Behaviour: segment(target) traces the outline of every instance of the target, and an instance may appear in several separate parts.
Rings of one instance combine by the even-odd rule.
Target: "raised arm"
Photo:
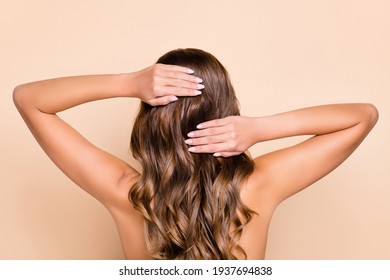
[[[200,80],[192,75],[189,69],[182,67],[157,64],[137,72],[125,74],[78,76],[53,79],[21,85],[15,88],[13,96],[15,104],[32,133],[43,149],[55,164],[73,181],[108,207],[112,206],[118,201],[120,193],[118,188],[121,178],[125,175],[136,176],[137,172],[123,161],[93,145],[68,124],[58,117],[56,113],[86,102],[113,97],[136,97],[154,106],[166,104],[177,100],[177,96],[189,96],[198,94]]]
[[[312,107],[292,111],[271,116],[254,118],[237,116],[206,122],[199,125],[199,130],[190,132],[187,142],[191,146],[189,151],[201,153],[212,153],[216,156],[230,156],[238,154],[246,150],[255,143],[292,136],[303,135],[314,135],[314,136],[294,146],[263,155],[255,159],[255,172],[264,189],[274,198],[276,204],[315,182],[330,172],[343,162],[359,145],[377,122],[378,112],[372,104],[336,104]]]

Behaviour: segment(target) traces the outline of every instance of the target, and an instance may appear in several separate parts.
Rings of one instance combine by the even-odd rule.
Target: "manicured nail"
[[[179,99],[175,96],[173,96],[168,99],[173,102],[173,101],[177,101]]]
[[[188,139],[184,141],[186,142],[184,143],[188,144],[192,144],[192,140],[190,139]]]
[[[203,128],[203,125],[201,124],[197,125],[196,127],[199,129]]]
[[[200,95],[202,92],[198,90],[196,90],[194,91],[195,95]]]
[[[186,71],[190,74],[193,74],[195,71],[191,69],[189,69]]]
[[[221,153],[214,153],[213,155],[214,157],[218,157],[221,156]]]
[[[195,152],[196,148],[195,150],[195,147],[190,147],[188,150],[188,151],[193,152]]]
[[[202,84],[197,84],[196,88],[197,86],[197,89],[203,89],[206,87]]]
[[[190,138],[191,137],[195,136],[195,133],[193,132],[191,132],[187,134]]]
[[[196,77],[196,81],[197,83],[201,83],[204,81],[200,78]]]

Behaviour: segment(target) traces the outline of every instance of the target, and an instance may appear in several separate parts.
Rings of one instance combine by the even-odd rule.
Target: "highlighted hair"
[[[188,146],[184,143],[188,132],[196,130],[196,125],[205,121],[239,114],[239,105],[227,72],[221,63],[209,53],[196,49],[177,49],[164,55],[156,62],[184,66],[195,70],[194,75],[201,78],[205,86],[201,95],[193,97],[184,97],[165,106],[154,107],[142,102],[133,129],[131,139],[131,150],[135,158],[141,163],[142,169],[139,179],[129,192],[129,199],[145,218],[145,230],[147,246],[152,259],[236,259],[239,251],[246,257],[245,252],[238,244],[243,228],[250,220],[254,212],[245,206],[240,198],[240,187],[253,170],[253,163],[250,157],[244,153],[229,158],[215,157],[211,154],[196,154],[188,152]]]

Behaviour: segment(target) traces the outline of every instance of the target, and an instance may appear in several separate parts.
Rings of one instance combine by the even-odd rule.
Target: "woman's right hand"
[[[225,118],[212,120],[202,123],[197,126],[199,130],[188,132],[188,139],[184,142],[191,146],[188,151],[195,153],[211,153],[215,156],[229,157],[243,153],[250,147],[257,142],[254,132],[257,129],[254,127],[255,118],[240,116],[230,116]]]
[[[175,65],[155,64],[140,71],[133,73],[134,76],[133,95],[152,106],[157,106],[164,105],[176,101],[177,97],[188,96],[195,96],[199,95],[204,87],[200,78],[190,75],[195,72],[188,68]]]

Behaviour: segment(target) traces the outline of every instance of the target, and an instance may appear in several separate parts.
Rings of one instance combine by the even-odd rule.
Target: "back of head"
[[[151,257],[158,259],[234,259],[236,250],[246,253],[237,245],[243,227],[251,218],[252,212],[242,204],[239,195],[239,188],[242,183],[253,170],[252,160],[245,154],[227,158],[217,158],[210,154],[193,154],[188,151],[188,147],[184,142],[189,132],[195,130],[198,124],[205,121],[239,114],[239,106],[227,72],[220,62],[212,55],[204,51],[196,49],[179,49],[168,52],[156,62],[188,67],[195,71],[194,75],[201,78],[205,86],[201,95],[193,97],[183,97],[176,101],[165,106],[154,107],[142,102],[138,115],[135,121],[131,138],[131,149],[135,158],[141,163],[142,171],[138,181],[129,192],[129,199],[144,216],[146,223],[146,240]]]

